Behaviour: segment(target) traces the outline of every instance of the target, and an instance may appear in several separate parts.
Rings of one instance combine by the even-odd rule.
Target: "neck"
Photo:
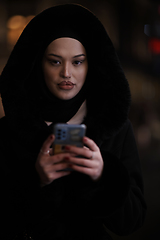
[[[80,107],[77,112],[67,123],[68,124],[81,124],[83,121],[85,117],[87,112],[86,101],[87,100],[85,100]],[[46,120],[46,123],[48,126],[52,124],[52,122],[47,122]]]
[[[86,101],[86,99],[82,104],[78,111],[77,112],[67,123],[70,124],[81,124],[83,121],[85,117],[87,112]]]

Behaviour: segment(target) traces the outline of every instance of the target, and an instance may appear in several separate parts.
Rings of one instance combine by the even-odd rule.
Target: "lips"
[[[59,84],[57,85],[62,86],[68,85],[70,86],[74,85],[72,82],[68,81],[63,81]]]
[[[67,81],[62,81],[62,82],[58,84],[59,88],[65,90],[69,90],[73,88],[75,84],[71,83],[73,82]]]

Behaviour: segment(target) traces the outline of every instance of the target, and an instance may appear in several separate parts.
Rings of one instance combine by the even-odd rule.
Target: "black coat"
[[[143,225],[146,209],[143,193],[143,183],[140,163],[136,145],[130,121],[127,120],[130,103],[130,93],[129,86],[119,62],[113,45],[104,28],[97,18],[86,9],[77,5],[70,4],[51,8],[46,10],[33,19],[24,30],[13,50],[0,78],[0,91],[6,117],[0,119],[0,153],[2,181],[2,205],[5,210],[3,217],[3,225],[0,237],[4,235],[3,239],[12,239],[17,234],[26,230],[33,235],[33,240],[67,240],[91,239],[101,240],[110,239],[106,231],[107,228],[119,235],[128,235]],[[69,25],[71,32],[76,32],[86,49],[87,53],[89,68],[86,80],[87,88],[85,97],[87,105],[87,116],[85,120],[87,127],[87,136],[93,139],[99,147],[104,161],[104,170],[101,178],[98,182],[94,182],[87,176],[74,171],[68,176],[56,180],[44,187],[40,187],[38,174],[35,169],[35,163],[42,144],[47,137],[51,133],[51,129],[44,122],[45,118],[41,117],[41,111],[49,107],[49,111],[56,108],[54,103],[42,88],[40,80],[44,81],[38,64],[48,43],[57,37],[62,28],[68,29]],[[53,112],[52,123],[59,111],[57,107],[57,113]],[[80,21],[72,21],[76,18]]]
[[[138,229],[143,224],[146,211],[146,207],[143,194],[143,185],[140,164],[135,141],[131,125],[129,119],[116,135],[99,144],[100,149],[104,160],[104,171],[101,179],[97,182],[90,181],[90,178],[82,174],[74,172],[69,176],[58,179],[49,185],[42,188],[39,187],[38,177],[35,171],[28,170],[21,175],[16,162],[19,157],[14,150],[7,124],[6,119],[2,118],[0,121],[0,129],[1,135],[0,142],[1,162],[4,169],[2,171],[5,182],[5,187],[3,195],[5,214],[5,224],[7,220],[7,230],[4,232],[6,236],[12,236],[27,227],[33,227],[34,231],[38,230],[38,235],[33,239],[58,239],[110,239],[106,232],[106,228],[119,235],[127,235]],[[23,163],[23,157],[19,160]],[[8,237],[2,239],[12,239]],[[33,170],[35,163],[33,162]],[[24,165],[24,169],[28,168]]]

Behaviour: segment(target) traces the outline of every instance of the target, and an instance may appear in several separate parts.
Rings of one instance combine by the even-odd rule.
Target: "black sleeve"
[[[130,122],[128,122],[115,139],[112,143],[111,151],[103,149],[101,151],[104,162],[104,169],[103,174],[99,182],[94,183],[90,181],[90,186],[86,184],[86,187],[83,193],[81,191],[81,203],[84,203],[83,209],[91,216],[96,219],[98,219],[110,230],[119,235],[126,235],[131,233],[141,227],[144,221],[145,216],[146,212],[146,205],[143,194],[143,183],[142,178],[141,167],[132,128]],[[117,146],[115,142],[119,143]]]
[[[101,179],[97,182],[93,182],[88,176],[76,173],[71,174],[65,178],[58,179],[51,184],[41,189],[37,184],[37,175],[34,180],[31,176],[31,172],[28,172],[28,176],[35,192],[30,189],[30,184],[25,189],[21,178],[15,176],[16,174],[15,168],[8,168],[8,162],[15,161],[6,157],[6,152],[12,157],[12,155],[7,152],[7,148],[3,147],[4,143],[1,142],[1,170],[4,181],[2,193],[2,205],[6,210],[4,215],[5,221],[3,221],[3,225],[14,228],[9,230],[15,233],[26,225],[26,221],[25,217],[29,207],[31,212],[36,212],[38,216],[42,217],[49,213],[50,215],[50,206],[52,206],[52,215],[59,217],[59,210],[63,207],[63,212],[68,211],[70,215],[76,213],[81,220],[81,216],[90,219],[97,221],[101,221],[108,229],[119,235],[125,235],[130,233],[142,226],[144,220],[146,209],[143,193],[143,183],[142,179],[141,168],[136,145],[131,125],[128,121],[120,132],[120,133],[108,142],[104,143],[100,149],[104,162],[104,170]],[[43,210],[39,211],[39,206],[43,205],[46,206]],[[9,232],[4,231],[5,234],[9,234]],[[67,210],[66,205],[69,206]]]

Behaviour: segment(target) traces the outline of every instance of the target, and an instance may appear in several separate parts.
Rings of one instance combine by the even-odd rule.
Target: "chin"
[[[75,95],[69,95],[67,96],[57,96],[59,99],[64,100],[68,100],[72,99]]]
[[[76,96],[77,93],[73,94],[72,92],[72,94],[68,93],[66,94],[61,94],[57,95],[58,98],[62,100],[69,100]]]

